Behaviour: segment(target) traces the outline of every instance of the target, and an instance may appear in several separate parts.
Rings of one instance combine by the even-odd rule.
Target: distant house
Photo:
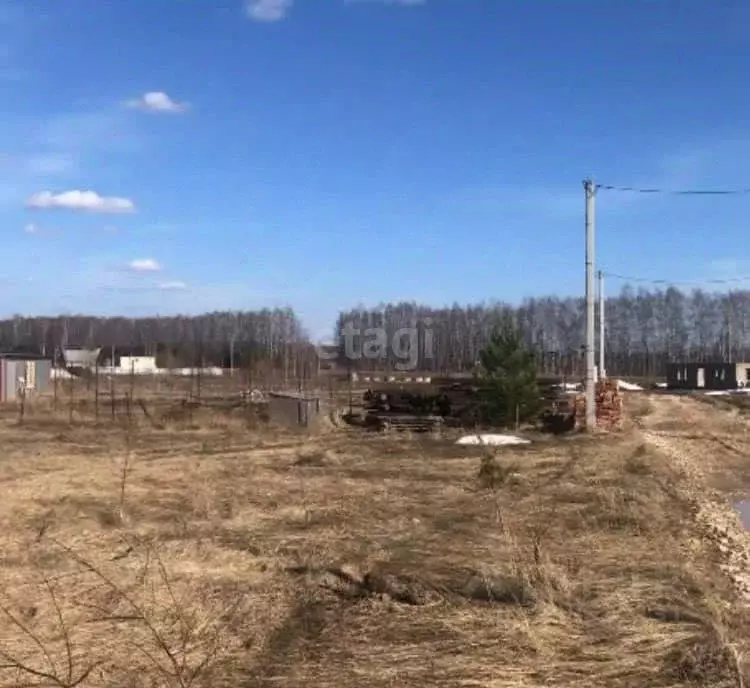
[[[750,362],[734,362],[730,363],[718,362],[701,362],[697,363],[667,363],[667,389],[673,389],[698,390],[696,389],[723,390],[734,389],[750,385]]]
[[[62,351],[65,367],[70,370],[77,370],[77,371],[95,368],[101,351],[100,347],[95,348],[73,347],[63,347]]]
[[[20,396],[42,392],[49,387],[52,362],[47,357],[30,354],[20,354],[0,353],[0,402],[16,401]]]
[[[136,374],[147,374],[157,372],[156,357],[154,356],[120,356],[120,368],[126,372]]]

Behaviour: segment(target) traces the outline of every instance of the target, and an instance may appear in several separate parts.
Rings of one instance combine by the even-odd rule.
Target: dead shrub
[[[737,653],[731,644],[716,629],[711,628],[677,645],[665,658],[665,672],[678,681],[701,686],[718,686],[723,684],[744,686],[743,672]]]
[[[482,602],[502,604],[513,604],[528,607],[535,605],[539,599],[539,595],[529,575],[522,570],[517,569],[509,574],[472,573],[462,587],[455,590],[461,597],[474,602]]]
[[[653,413],[653,406],[651,400],[646,395],[640,395],[631,400],[629,406],[629,412],[633,420],[639,420]]]
[[[624,463],[625,472],[632,475],[644,476],[652,473],[652,467],[648,460],[648,450],[645,444],[641,444],[635,449],[633,453],[627,456]]]
[[[62,554],[73,567],[76,574],[54,584],[45,576],[41,582],[43,594],[36,596],[37,604],[31,609],[13,600],[0,598],[0,611],[10,632],[5,634],[0,645],[0,681],[5,685],[40,685],[68,688],[78,685],[88,685],[87,679],[95,670],[105,685],[160,685],[172,688],[185,688],[214,685],[223,657],[233,644],[229,627],[238,619],[242,596],[233,591],[231,595],[210,587],[198,588],[174,577],[167,570],[156,550],[132,541],[123,555],[112,560],[130,555],[143,561],[130,576],[123,578],[119,569],[93,563],[59,542],[54,551]],[[117,637],[117,650],[93,654],[84,635],[93,628]]]
[[[509,462],[504,465],[500,463],[494,453],[487,453],[482,457],[477,477],[480,487],[484,489],[495,490],[509,483],[511,478],[517,474],[519,470],[519,464],[516,462]]]
[[[324,467],[327,463],[327,456],[325,452],[321,451],[311,451],[300,454],[294,462],[294,465],[300,467]]]
[[[658,526],[661,516],[658,509],[650,508],[646,497],[640,495],[635,491],[602,486],[594,492],[592,501],[583,509],[582,514],[585,521],[602,529],[612,531],[630,531],[636,534],[646,533]]]

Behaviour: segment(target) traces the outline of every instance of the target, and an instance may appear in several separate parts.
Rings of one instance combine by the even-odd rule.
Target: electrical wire
[[[719,195],[723,196],[736,195],[746,195],[750,194],[750,188],[726,189],[706,189],[702,190],[698,189],[674,190],[658,188],[645,188],[600,184],[595,184],[595,188],[599,190],[625,192],[644,194],[686,195],[710,195],[714,196]]]
[[[603,184],[595,184],[595,188],[599,190],[645,194],[684,195],[718,196],[731,196],[750,195],[750,188],[722,189],[690,189],[674,190],[659,188],[645,188],[629,186],[622,186]],[[613,278],[636,283],[647,283],[657,285],[692,286],[709,285],[725,285],[741,283],[750,281],[750,276],[740,276],[736,278],[692,280],[681,281],[677,280],[657,279],[629,276],[603,271],[603,275]]]
[[[720,279],[709,279],[686,281],[662,279],[658,279],[630,276],[609,272],[603,270],[602,275],[606,277],[622,280],[627,282],[642,283],[647,283],[657,285],[688,286],[697,286],[711,284],[735,284],[743,282],[750,282],[750,276]]]

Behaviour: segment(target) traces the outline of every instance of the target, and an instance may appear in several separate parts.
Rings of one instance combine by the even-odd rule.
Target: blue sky
[[[747,34],[750,10],[745,2],[488,0],[259,0],[0,0],[0,221],[4,242],[1,314],[75,312],[133,315],[292,305],[313,333],[329,330],[339,308],[399,299],[441,304],[583,292],[583,177],[609,184],[689,188],[750,186],[750,149]],[[597,263],[610,272],[674,280],[697,280],[750,274],[747,245],[750,196],[716,198],[630,195],[600,191],[597,200]]]

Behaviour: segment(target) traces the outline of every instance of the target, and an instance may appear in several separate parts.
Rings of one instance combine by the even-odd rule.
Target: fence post
[[[135,381],[135,363],[131,360],[130,382],[129,380],[130,385],[129,394],[132,399],[134,395]]]
[[[252,390],[253,384],[253,363],[251,358],[248,364],[248,370],[247,381],[248,390]]]
[[[201,353],[199,361],[199,366],[197,372],[197,398],[200,403],[201,400],[201,389],[202,371],[204,363],[204,359],[202,351],[202,346],[201,348]]]
[[[73,421],[74,403],[74,388],[75,376],[71,376],[69,383],[69,422],[71,425]]]
[[[53,389],[53,409],[56,413],[58,405],[58,386],[59,368],[53,367],[54,374]]]
[[[95,365],[95,420],[98,425],[99,419],[99,371],[98,360]]]
[[[114,369],[110,376],[110,386],[111,408],[111,419],[113,423],[116,419],[116,399],[115,378]]]

